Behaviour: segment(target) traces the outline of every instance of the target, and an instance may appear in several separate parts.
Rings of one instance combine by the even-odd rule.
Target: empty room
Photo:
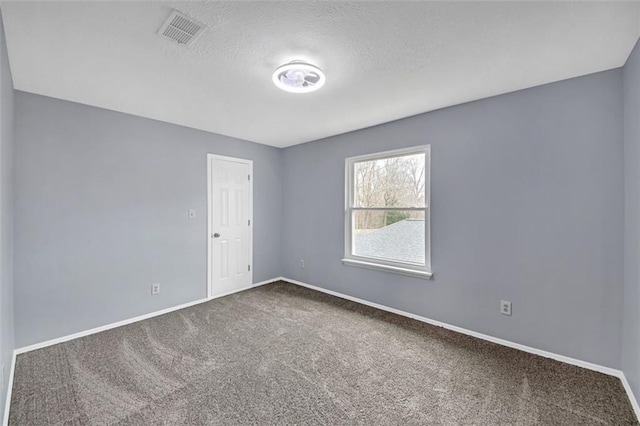
[[[0,409],[2,425],[640,425],[640,1],[60,1],[0,0]]]

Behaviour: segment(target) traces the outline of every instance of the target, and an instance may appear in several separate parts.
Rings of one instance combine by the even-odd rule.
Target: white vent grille
[[[163,24],[158,33],[180,44],[187,45],[191,44],[206,28],[204,25],[175,10],[173,10],[167,21]]]

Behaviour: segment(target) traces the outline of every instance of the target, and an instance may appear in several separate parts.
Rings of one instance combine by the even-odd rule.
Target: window
[[[346,159],[345,251],[344,264],[392,272],[425,278],[431,277],[429,224],[430,146],[420,146],[411,148],[361,156]]]

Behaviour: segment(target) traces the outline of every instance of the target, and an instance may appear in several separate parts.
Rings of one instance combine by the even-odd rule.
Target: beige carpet
[[[637,424],[631,407],[618,379],[500,346],[289,284],[279,282],[137,323],[18,356],[10,415],[10,425],[94,425],[323,424],[526,425],[534,424],[563,425]]]

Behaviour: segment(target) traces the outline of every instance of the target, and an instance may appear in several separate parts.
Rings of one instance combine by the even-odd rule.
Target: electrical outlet
[[[194,209],[189,209],[188,211],[188,215],[189,219],[195,219],[196,217],[196,210]]]
[[[512,312],[512,305],[510,301],[501,300],[501,305],[500,310],[501,314],[509,316],[511,316]]]
[[[159,294],[160,292],[160,285],[159,283],[155,283],[151,285],[151,294],[154,295]]]
[[[305,267],[305,262],[304,260],[300,260],[300,268],[304,269]]]

